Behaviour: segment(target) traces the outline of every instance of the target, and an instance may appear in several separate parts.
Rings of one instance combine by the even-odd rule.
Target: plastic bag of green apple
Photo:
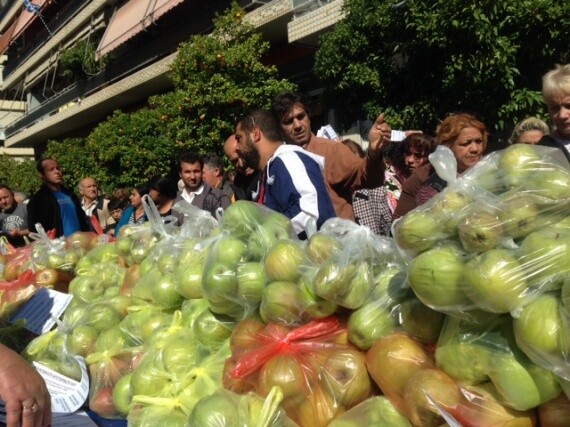
[[[570,308],[561,297],[561,290],[543,294],[523,308],[518,317],[513,318],[513,330],[517,345],[535,364],[551,371],[559,377],[570,381]],[[563,288],[565,293],[569,292],[570,279],[567,279]]]
[[[66,258],[67,251],[65,238],[63,237],[52,239],[47,234],[39,222],[36,226],[37,233],[30,233],[29,237],[33,241],[32,246],[32,263],[35,269],[47,268],[52,268],[67,271],[73,271],[75,264],[70,258]],[[73,259],[77,263],[77,258]]]
[[[484,312],[478,321],[469,322],[448,316],[436,349],[436,361],[438,366],[454,379],[463,384],[478,385],[491,382],[497,391],[497,398],[501,404],[516,410],[525,411],[533,408],[557,396],[561,391],[558,377],[552,372],[537,365],[528,358],[517,345],[513,330],[512,319],[507,314],[486,320]]]
[[[89,354],[85,359],[88,367],[90,383],[88,400],[90,409],[98,415],[107,419],[120,419],[125,417],[119,396],[119,387],[125,387],[118,382],[126,376],[131,375],[140,362],[143,349],[140,347],[132,347],[119,350],[114,349]]]
[[[148,425],[149,419],[155,408],[168,407],[174,410],[180,410],[188,417],[195,405],[202,399],[222,388],[222,374],[224,362],[229,356],[229,343],[227,343],[215,352],[208,354],[204,354],[193,362],[182,366],[182,359],[178,360],[179,369],[176,373],[165,370],[158,358],[146,355],[134,371],[130,380],[131,391],[133,396],[128,418],[130,425]],[[184,357],[182,348],[176,348],[180,357]],[[165,351],[169,346],[164,346]],[[154,419],[155,423],[160,420]]]
[[[283,396],[279,387],[273,387],[267,397],[264,399],[254,393],[238,394],[229,390],[221,389],[199,401],[195,406],[190,416],[188,425],[208,427],[225,427],[229,425],[237,425],[247,427],[297,427],[296,423],[291,420],[279,406]]]
[[[412,426],[408,419],[394,407],[390,400],[383,396],[373,396],[360,403],[333,420],[329,427],[351,427],[374,426],[408,427]]]
[[[53,370],[78,382],[81,380],[81,368],[78,362],[67,348],[66,335],[57,329],[54,329],[36,337],[26,347],[20,355],[30,363],[37,362]]]
[[[406,264],[391,239],[376,235],[368,228],[343,219],[335,218],[327,221],[318,232],[311,236],[305,249],[306,259],[305,264],[301,270],[308,281],[312,286],[313,293],[323,299],[349,309],[356,310],[367,302],[376,299],[381,294],[386,294],[386,281],[382,277],[387,270],[399,272],[405,271]],[[399,284],[404,287],[404,279]]]
[[[81,268],[77,270],[77,275],[69,282],[69,292],[74,298],[87,304],[108,299],[118,295],[126,273],[126,268],[111,261],[101,262],[93,264],[88,268]]]
[[[127,309],[127,315],[121,321],[119,325],[120,329],[134,342],[141,345],[148,340],[155,330],[171,324],[175,310],[147,303],[129,305]]]

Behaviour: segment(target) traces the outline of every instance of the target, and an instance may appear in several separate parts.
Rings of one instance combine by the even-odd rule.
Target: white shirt
[[[188,203],[192,203],[193,200],[195,196],[200,194],[202,193],[204,188],[204,184],[201,184],[197,191],[193,192],[189,192],[186,188],[183,189],[181,194],[182,198],[188,202]]]

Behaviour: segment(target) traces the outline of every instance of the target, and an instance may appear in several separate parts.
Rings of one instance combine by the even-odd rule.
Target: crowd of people
[[[329,218],[337,217],[359,222],[378,234],[389,235],[392,222],[428,200],[446,187],[447,183],[439,177],[430,163],[429,156],[439,144],[448,147],[456,159],[457,173],[461,174],[478,163],[485,154],[489,137],[487,125],[472,113],[457,113],[444,117],[433,136],[421,131],[405,131],[403,139],[394,140],[392,129],[382,114],[376,118],[368,134],[368,146],[366,150],[352,140],[335,140],[316,136],[311,127],[311,110],[302,95],[288,92],[276,96],[271,111],[259,109],[248,112],[236,124],[234,133],[223,142],[223,150],[233,169],[224,173],[224,160],[217,155],[186,152],[178,157],[178,180],[171,177],[156,177],[130,190],[118,189],[107,198],[102,195],[94,177],[84,177],[78,184],[76,193],[64,185],[63,173],[56,159],[46,158],[37,162],[37,170],[42,182],[41,188],[26,201],[18,201],[15,194],[7,185],[0,185],[0,231],[14,246],[21,246],[40,223],[45,230],[55,230],[55,236],[68,236],[77,231],[91,231],[119,236],[124,225],[141,223],[147,220],[143,204],[144,196],[152,199],[160,215],[173,217],[182,225],[185,216],[176,210],[177,202],[184,201],[216,216],[237,200],[249,200],[266,206],[287,216],[300,238],[305,238],[311,220],[319,227]],[[552,129],[537,117],[524,118],[514,129],[509,144],[538,144],[558,147],[570,162],[570,64],[557,66],[543,76],[543,96],[553,125]],[[25,369],[25,374],[34,377],[29,386],[15,385],[10,378],[0,381],[0,398],[6,401],[9,420],[33,418],[39,414],[48,421],[49,401],[45,395],[45,384]],[[0,346],[0,352],[15,364],[20,362]],[[10,375],[3,357],[0,378]]]

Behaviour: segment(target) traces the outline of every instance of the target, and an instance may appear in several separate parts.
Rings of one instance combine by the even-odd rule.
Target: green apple
[[[185,333],[176,335],[167,338],[162,348],[160,357],[164,368],[167,372],[177,377],[182,376],[195,366],[197,367],[202,356],[200,349],[190,337],[190,335]]]
[[[502,223],[497,212],[477,204],[470,207],[468,212],[461,218],[457,226],[459,238],[466,251],[473,253],[479,253],[494,248],[501,242],[503,235]]]
[[[104,295],[105,288],[101,282],[97,278],[88,276],[75,276],[69,284],[69,293],[73,295],[73,297],[85,303],[90,303],[95,301]]]
[[[317,265],[321,265],[330,260],[340,249],[341,244],[338,240],[326,234],[317,232],[310,237],[305,248],[305,254],[310,261]]]
[[[217,350],[230,337],[235,326],[235,322],[228,318],[212,313],[209,309],[205,309],[197,317],[193,325],[193,329],[197,340],[201,345],[212,351]]]
[[[238,265],[236,273],[238,284],[238,295],[243,299],[245,304],[249,307],[250,312],[257,309],[261,301],[264,288],[267,280],[264,267],[261,263],[255,262],[248,262]]]
[[[202,288],[203,268],[203,264],[198,263],[181,266],[174,273],[177,286],[176,287],[177,292],[185,298],[190,299],[197,299],[203,297]]]
[[[246,253],[247,245],[241,240],[237,238],[229,236],[220,236],[218,240],[214,245],[210,253],[210,258],[214,263],[223,264],[230,268],[234,268],[242,259]]]
[[[563,167],[551,164],[535,173],[530,175],[525,186],[529,191],[554,200],[562,200],[566,201],[570,196],[570,172],[567,167]]]
[[[427,210],[420,210],[416,209],[407,214],[395,223],[394,237],[397,245],[403,250],[410,253],[416,253],[424,251],[430,248],[437,242],[444,239],[448,236],[442,229],[440,221]]]
[[[279,240],[287,240],[292,238],[288,228],[281,225],[277,222],[271,222],[264,223],[258,226],[249,238],[246,252],[248,261],[258,261],[262,260],[268,250]]]
[[[502,202],[500,209],[499,218],[507,235],[514,239],[520,239],[536,229],[539,217],[541,213],[537,198],[531,195],[523,193],[517,192],[515,193],[502,196]]]
[[[118,412],[124,417],[126,417],[130,409],[133,395],[132,391],[131,382],[131,374],[126,374],[119,379],[113,388],[113,392],[112,396],[114,405]]]
[[[300,245],[297,241],[289,240],[282,240],[274,244],[268,251],[265,258],[264,265],[268,281],[276,281],[295,282],[301,277],[300,268],[304,260],[304,254]]]
[[[437,367],[441,369],[454,379],[462,384],[474,385],[483,383],[489,380],[487,373],[489,369],[490,359],[493,355],[492,346],[494,336],[490,337],[490,333],[485,333],[485,328],[471,325],[453,316],[447,315],[436,347],[435,356]]]
[[[502,174],[505,187],[510,188],[523,187],[533,173],[542,173],[536,170],[543,162],[535,146],[527,144],[513,144],[502,151],[499,161],[499,170]]]
[[[465,292],[472,301],[481,309],[494,313],[507,313],[527,303],[529,299],[528,286],[523,268],[519,263],[513,251],[502,249],[492,249],[479,255],[465,264]]]
[[[67,347],[72,354],[86,357],[91,350],[98,337],[99,331],[93,327],[88,325],[80,325],[75,327],[67,337],[66,344],[67,342]]]
[[[302,312],[303,312],[303,318],[310,319],[316,319],[328,317],[336,312],[338,307],[336,303],[327,300],[316,295],[308,277],[304,276],[299,280],[299,300]]]
[[[387,301],[377,300],[368,303],[353,311],[350,315],[347,327],[349,340],[361,350],[368,350],[374,342],[393,331],[396,327],[396,320],[392,314],[391,307],[387,305]]]
[[[168,308],[173,308],[180,307],[183,299],[177,290],[177,284],[173,277],[173,273],[166,273],[161,276],[152,289],[152,301],[161,306]]]
[[[418,298],[410,298],[400,304],[399,311],[400,322],[403,330],[416,339],[425,344],[433,344],[437,342],[445,318],[444,314],[425,305]]]
[[[513,319],[513,329],[518,346],[528,355],[530,359],[540,364],[549,364],[553,360],[567,365],[565,359],[570,352],[570,343],[568,339],[568,318],[564,315],[562,301],[555,293],[547,293],[540,296],[535,300],[523,308],[519,316]],[[565,371],[570,372],[570,367]]]
[[[88,306],[84,316],[85,324],[91,326],[99,332],[113,327],[119,324],[121,320],[120,314],[112,307],[105,303],[99,303]]]
[[[265,289],[259,309],[260,315],[265,323],[275,323],[291,325],[299,324],[302,316],[302,308],[299,301],[300,289],[298,285],[293,282],[276,281],[268,284]]]
[[[221,225],[222,229],[228,231],[231,235],[241,239],[247,240],[251,234],[263,220],[264,211],[260,206],[253,202],[243,200],[239,200],[230,205],[224,212]]]
[[[432,203],[428,211],[436,218],[441,220],[444,231],[450,235],[454,235],[460,218],[464,215],[465,211],[472,202],[473,201],[472,197],[465,192],[460,191],[456,189],[447,188],[432,199]]]
[[[217,314],[238,315],[243,313],[243,307],[238,304],[239,299],[238,290],[239,283],[234,269],[223,263],[214,263],[204,272],[202,284],[202,291],[204,296],[208,301],[211,310]]]
[[[156,261],[159,271],[163,274],[172,273],[174,270],[178,262],[179,255],[176,251],[172,250],[166,250],[159,255]]]
[[[520,262],[525,270],[526,276],[529,283],[536,289],[541,291],[558,289],[570,272],[570,230],[553,227],[548,227],[529,234],[522,242],[519,249]]]
[[[241,427],[243,420],[238,405],[238,400],[229,390],[220,390],[209,396],[203,398],[193,408],[188,421],[187,426],[213,426],[218,425],[226,427]]]
[[[346,348],[333,351],[321,366],[319,377],[324,389],[330,393],[336,403],[346,408],[350,408],[363,401],[371,395],[372,391],[372,384],[366,367],[364,355],[355,349]]]
[[[420,254],[411,261],[408,268],[408,281],[416,296],[427,306],[440,311],[455,310],[464,310],[472,306],[463,289],[463,285],[465,270],[464,259],[465,255],[454,245],[443,245],[431,249]]]
[[[499,393],[502,403],[515,409],[524,411],[536,407],[545,402],[557,396],[562,391],[558,383],[554,374],[544,369],[538,367],[523,356],[516,356],[512,354],[494,354],[490,360],[491,364],[488,375]]]
[[[126,347],[135,344],[127,335],[122,332],[120,327],[118,325],[100,332],[94,344],[93,351],[96,352],[102,352],[107,351],[112,354],[118,353]]]

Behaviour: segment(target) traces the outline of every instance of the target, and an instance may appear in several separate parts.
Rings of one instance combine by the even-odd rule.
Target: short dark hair
[[[168,177],[157,176],[150,180],[149,185],[149,189],[158,191],[160,194],[165,196],[171,199],[175,199],[177,195],[178,188],[177,186],[177,182],[172,179]]]
[[[0,184],[0,190],[2,189],[4,189],[8,190],[12,195],[13,193],[13,192],[9,186],[8,185]]]
[[[134,187],[134,191],[135,189],[139,194],[141,196],[146,195],[149,193],[150,189],[147,183],[143,183],[145,184],[141,184]]]
[[[252,132],[255,126],[258,126],[261,131],[266,138],[271,141],[282,141],[281,127],[275,116],[266,110],[260,109],[256,109],[246,114],[238,123],[245,132]]]
[[[44,171],[43,162],[47,161],[48,160],[52,160],[56,162],[58,161],[54,158],[50,157],[46,157],[41,159],[36,162],[36,168],[37,172],[43,175]]]
[[[300,104],[303,108],[306,114],[310,117],[311,113],[306,97],[302,94],[295,92],[284,92],[279,94],[275,97],[272,105],[272,109],[279,122],[281,122],[284,116],[289,113],[296,104]]]
[[[188,163],[190,164],[199,163],[201,167],[202,169],[204,165],[204,162],[203,157],[198,154],[194,152],[185,152],[181,154],[180,153],[178,160],[178,170],[181,171],[181,163]]]
[[[213,168],[217,168],[221,170],[223,173],[224,167],[224,165],[221,159],[218,155],[214,154],[207,154],[203,157],[204,165],[210,166],[208,167]]]
[[[117,197],[111,197],[108,204],[108,210],[111,211],[118,209],[124,209],[127,207],[128,203],[127,201],[121,198]]]

